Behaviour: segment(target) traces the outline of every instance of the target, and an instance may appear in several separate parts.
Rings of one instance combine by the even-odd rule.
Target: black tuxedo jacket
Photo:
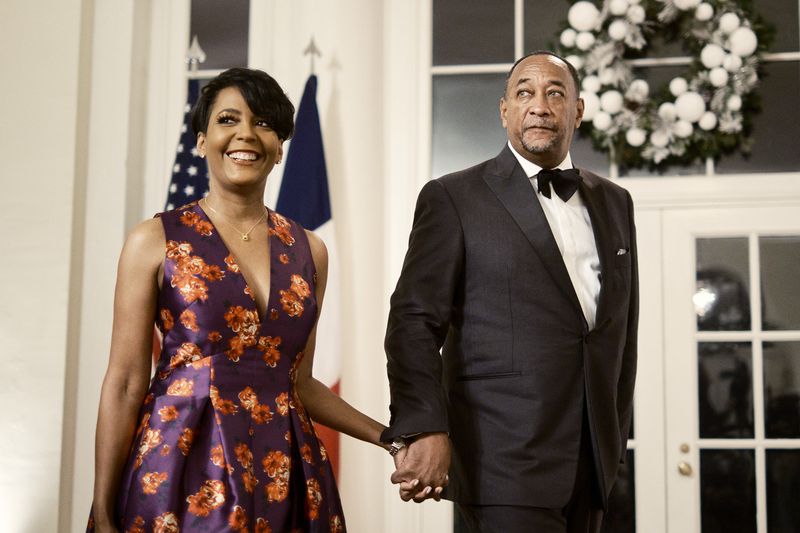
[[[391,422],[382,439],[422,432],[449,432],[454,454],[446,497],[470,505],[524,505],[559,509],[567,504],[575,478],[584,408],[588,416],[598,482],[605,504],[625,452],[631,416],[637,353],[638,291],[633,203],[626,190],[584,169],[579,191],[590,215],[601,266],[601,286],[595,327],[590,331],[548,222],[530,183],[508,146],[496,158],[427,183],[419,195],[407,255],[393,296],[385,343],[391,398]]]

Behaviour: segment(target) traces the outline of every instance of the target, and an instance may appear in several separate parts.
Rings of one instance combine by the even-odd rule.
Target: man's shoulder
[[[584,168],[578,167],[579,172],[583,179],[595,186],[601,187],[605,190],[614,194],[627,195],[628,191],[613,180],[602,176],[594,172]]]
[[[446,188],[467,186],[478,182],[482,182],[484,176],[491,173],[496,166],[496,158],[491,158],[470,167],[449,173],[433,180],[438,182]]]

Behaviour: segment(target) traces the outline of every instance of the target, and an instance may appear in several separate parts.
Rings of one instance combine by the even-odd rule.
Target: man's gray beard
[[[523,133],[521,140],[522,147],[527,151],[532,154],[540,154],[552,150],[560,141],[560,136],[555,136],[551,137],[544,145],[540,144],[538,147],[526,141]]]

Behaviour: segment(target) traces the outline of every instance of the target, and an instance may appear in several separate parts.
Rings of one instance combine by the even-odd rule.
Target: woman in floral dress
[[[248,532],[343,532],[345,524],[331,466],[309,419],[377,445],[384,426],[351,407],[311,375],[316,326],[326,284],[327,250],[320,238],[262,204],[268,174],[283,156],[283,142],[292,135],[294,108],[274,79],[259,70],[229,69],[206,85],[192,114],[198,153],[209,161],[210,191],[206,199],[161,214],[134,227],[125,244],[119,263],[109,364],[101,395],[97,429],[94,503],[87,530],[127,532],[231,531]],[[163,336],[162,351],[151,381],[151,341],[154,322]]]

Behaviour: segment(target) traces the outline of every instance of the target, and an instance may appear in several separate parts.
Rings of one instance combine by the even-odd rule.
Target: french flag
[[[315,232],[326,244],[329,256],[328,275],[323,310],[318,322],[313,371],[314,377],[339,394],[341,362],[340,349],[340,329],[341,303],[338,258],[319,115],[316,101],[317,77],[313,73],[307,81],[297,113],[295,133],[288,150],[276,208],[277,212],[299,223],[307,229]],[[338,476],[339,454],[339,434],[327,427],[315,423],[316,429],[328,452],[334,471]]]

